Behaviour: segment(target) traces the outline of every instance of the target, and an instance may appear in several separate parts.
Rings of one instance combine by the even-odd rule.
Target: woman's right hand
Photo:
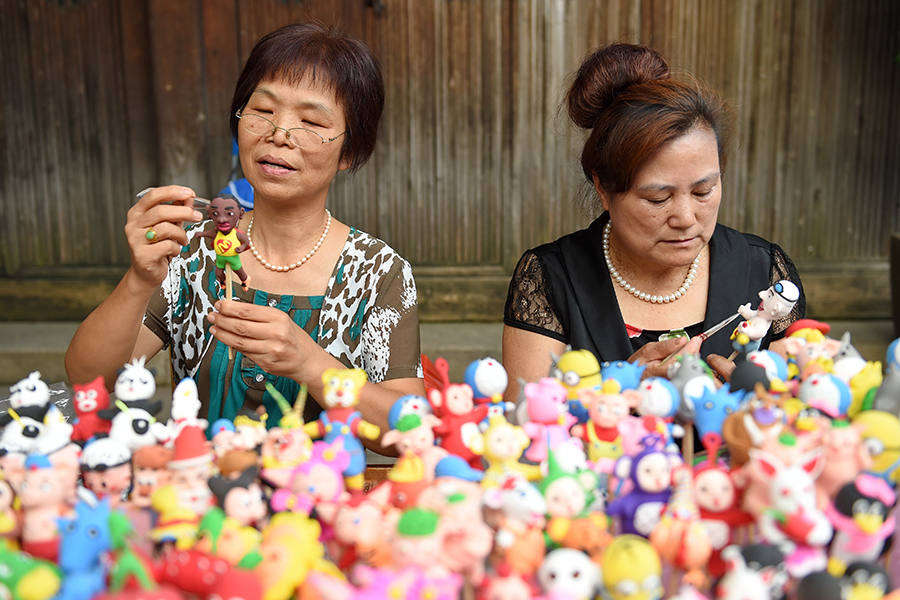
[[[178,255],[183,246],[187,244],[187,236],[183,226],[184,221],[196,223],[203,219],[203,214],[192,208],[192,199],[197,196],[191,188],[181,186],[171,185],[151,189],[140,198],[128,211],[125,232],[131,255],[131,270],[141,281],[154,288],[162,282],[166,275],[170,258]],[[155,241],[147,237],[148,232],[155,232]]]
[[[659,342],[648,343],[642,347],[629,358],[629,362],[635,362],[646,366],[643,376],[644,378],[653,376],[660,377],[667,377],[668,367],[673,361],[677,353],[695,354],[699,351],[702,341],[699,336],[691,339],[682,336]]]

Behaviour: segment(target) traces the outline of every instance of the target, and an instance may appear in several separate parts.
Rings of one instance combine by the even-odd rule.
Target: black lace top
[[[519,261],[511,280],[504,316],[504,324],[537,333],[594,352],[601,361],[624,360],[660,332],[647,332],[635,337],[629,336],[619,310],[614,288],[602,255],[601,237],[608,215],[604,213],[587,228],[526,252]],[[702,324],[673,324],[675,329],[683,327],[693,336],[734,314],[739,306],[748,302],[754,307],[759,303],[758,293],[780,279],[790,280],[800,288],[800,298],[789,316],[773,323],[761,346],[765,349],[772,340],[781,338],[790,324],[805,316],[806,301],[799,275],[791,259],[780,247],[754,235],[741,233],[718,224],[710,243],[710,282],[706,318]],[[730,337],[733,327],[725,327],[703,344],[702,357],[714,353],[727,356],[732,352]]]

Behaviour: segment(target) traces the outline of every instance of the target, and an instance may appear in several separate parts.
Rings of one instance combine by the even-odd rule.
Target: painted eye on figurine
[[[71,534],[75,532],[76,530],[76,524],[74,521],[70,521],[65,524],[65,528],[67,532],[67,533]]]
[[[661,588],[661,578],[657,575],[650,575],[644,579],[643,585],[643,589],[648,592],[654,590]]]
[[[878,590],[885,591],[887,590],[888,586],[887,578],[883,574],[879,573],[875,573],[869,578],[868,583],[870,586]]]
[[[100,533],[98,529],[96,527],[92,527],[87,530],[87,536],[90,538],[95,538],[99,537]]]
[[[639,587],[637,583],[633,580],[625,579],[616,584],[615,589],[618,594],[624,596],[630,596],[635,594],[639,591]]]
[[[580,375],[573,371],[567,371],[564,375],[562,380],[564,384],[571,387],[577,385],[580,381]]]
[[[885,506],[879,502],[872,502],[868,509],[868,513],[872,515],[876,515],[880,516],[885,514]]]
[[[862,514],[868,512],[869,508],[869,502],[864,499],[857,499],[853,504],[851,509],[853,514]]]
[[[707,410],[711,410],[714,408],[714,404],[710,401],[706,401],[708,402],[704,403],[704,408]]]
[[[733,413],[734,411],[733,407],[729,406],[726,406],[724,410],[727,415],[729,415]]]
[[[862,442],[872,457],[876,457],[880,455],[884,452],[885,448],[883,442],[876,438],[867,438]]]
[[[859,585],[863,584],[868,583],[869,579],[869,573],[863,569],[859,569],[854,571],[850,577],[851,580],[854,585]]]

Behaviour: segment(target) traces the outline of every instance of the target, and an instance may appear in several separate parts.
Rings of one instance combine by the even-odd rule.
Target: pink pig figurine
[[[641,399],[641,394],[636,390],[622,390],[620,384],[612,379],[604,380],[599,394],[589,389],[581,392],[582,403],[588,408],[589,418],[586,424],[573,426],[571,432],[573,437],[581,438],[584,442],[587,455],[592,462],[597,463],[604,459],[615,461],[624,455],[623,439],[618,424],[629,416],[631,410],[637,407]]]
[[[382,446],[387,448],[393,445],[401,456],[409,452],[417,455],[422,459],[425,469],[425,476],[428,481],[433,480],[435,468],[439,461],[448,455],[448,450],[435,444],[435,435],[434,430],[441,425],[441,420],[432,414],[406,414],[400,418],[394,428],[384,433],[381,442]]]
[[[421,493],[418,499],[419,507],[433,510],[440,515],[440,527],[443,533],[443,552],[440,559],[447,568],[464,576],[470,584],[479,585],[484,578],[485,561],[493,546],[494,532],[485,522],[483,517],[482,494],[481,486],[475,482],[466,481],[451,477],[443,477],[438,479]]]
[[[527,413],[530,421],[522,424],[524,430],[532,442],[524,454],[525,458],[536,463],[546,460],[549,451],[568,441],[570,437],[569,429],[577,422],[577,418],[569,412],[568,401],[568,391],[558,379],[551,377],[543,377],[539,381],[525,384],[524,393],[527,400]]]
[[[839,490],[845,485],[853,481],[859,473],[869,470],[872,464],[872,457],[862,442],[861,436],[866,427],[861,424],[850,424],[843,420],[835,420],[824,433],[822,443],[826,450],[825,466],[816,482],[820,506],[824,506],[831,499],[835,498]]]
[[[359,564],[371,567],[388,567],[392,563],[388,540],[390,539],[391,519],[385,512],[385,507],[367,494],[356,494],[339,504],[335,515],[333,528],[334,540],[329,546],[329,550],[339,568],[345,572],[350,572],[355,565]]]
[[[438,589],[446,598],[459,598],[463,581],[462,576],[448,569],[440,559],[444,551],[444,532],[440,527],[440,515],[433,511],[416,507],[404,511],[397,523],[391,544],[394,569],[401,570],[408,568],[415,568],[423,573],[424,585]]]

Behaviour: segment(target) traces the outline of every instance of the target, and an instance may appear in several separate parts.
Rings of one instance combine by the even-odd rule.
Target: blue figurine
[[[738,410],[743,396],[743,392],[731,393],[729,384],[726,384],[714,392],[704,388],[702,396],[696,401],[694,423],[702,439],[707,433],[714,432],[721,436],[724,420]]]
[[[111,509],[109,497],[95,503],[82,499],[75,506],[75,518],[62,518],[58,519],[60,536],[59,553],[59,568],[63,573],[62,588],[53,600],[88,600],[106,589],[107,567],[106,555],[112,549],[112,539],[110,523]]]

